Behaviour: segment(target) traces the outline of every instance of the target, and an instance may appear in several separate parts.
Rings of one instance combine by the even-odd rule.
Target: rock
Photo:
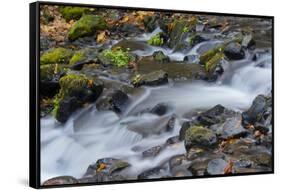
[[[142,154],[144,158],[150,157],[154,157],[158,155],[163,149],[163,147],[161,146],[157,146],[150,148],[147,150],[145,150]]]
[[[161,70],[157,71],[142,75],[136,75],[133,79],[131,83],[132,83],[134,87],[138,87],[143,85],[154,86],[163,85],[168,83],[168,74],[165,72]]]
[[[83,65],[93,63],[97,63],[98,61],[98,50],[96,49],[86,48],[75,52],[69,62],[70,65],[73,70],[81,70],[83,66]]]
[[[46,181],[42,184],[42,186],[46,186],[59,185],[77,184],[78,182],[78,180],[71,176],[60,176],[58,177],[52,178]]]
[[[193,63],[187,64],[186,62],[174,61],[166,62],[165,64],[157,62],[156,62],[150,57],[143,57],[138,63],[137,70],[140,75],[142,74],[146,74],[154,71],[158,71],[161,70],[167,73],[169,78],[173,80],[184,80],[182,81],[189,80],[195,80],[202,79],[207,77],[207,74],[203,66],[199,64],[191,64]]]
[[[188,161],[185,156],[186,155],[177,155],[172,157],[171,157],[169,161],[169,165],[170,173],[171,173],[173,177],[181,177],[192,176],[192,173],[186,168],[189,168],[191,164],[191,161]]]
[[[245,57],[245,53],[240,44],[236,42],[231,42],[233,43],[229,43],[226,47],[225,46],[224,53],[228,59],[233,60],[239,60],[244,58]]]
[[[54,108],[53,112],[55,117],[58,121],[63,123],[66,122],[70,115],[79,108],[83,106],[83,104],[93,102],[99,97],[103,90],[103,86],[102,82],[97,79],[91,79],[83,75],[69,74],[62,77],[59,82],[61,88],[59,93],[56,97],[54,101]]]
[[[206,41],[208,40],[201,35],[195,34],[197,35],[194,35],[189,38],[189,42],[192,47],[202,42]]]
[[[148,16],[144,17],[144,20],[143,20],[145,28],[147,32],[152,32],[156,29],[158,25],[158,21],[159,17],[158,15],[151,15],[153,16]]]
[[[133,54],[129,53],[128,50],[123,50],[122,48],[118,47],[114,49],[107,49],[101,52],[98,56],[99,63],[106,67],[111,66],[115,66],[120,68],[123,67],[128,66],[130,62],[135,62],[136,58]]]
[[[250,124],[254,124],[257,122],[261,125],[267,126],[271,125],[272,119],[272,98],[269,96],[267,97],[263,95],[258,95],[254,100],[250,108],[246,111],[242,113],[243,120],[243,124],[245,125]]]
[[[164,172],[161,170],[164,170],[160,167],[154,167],[156,168],[149,169],[142,172],[142,173],[137,176],[137,179],[146,179],[159,178],[162,176],[160,175]]]
[[[162,116],[166,114],[172,110],[172,108],[170,104],[164,103],[159,103],[157,104],[152,108],[149,110],[149,113],[155,114],[159,116]]]
[[[208,164],[207,169],[207,173],[210,175],[217,175],[224,174],[224,169],[226,168],[227,164],[227,162],[225,160],[221,159],[215,159],[211,160]]]
[[[190,63],[197,63],[198,61],[197,62],[198,56],[199,55],[186,55],[183,60],[184,61]]]
[[[59,84],[59,80],[64,74],[65,76],[65,70],[61,65],[57,64],[47,64],[45,65],[40,65],[40,93],[42,96],[51,97],[52,97],[59,92],[60,87]]]
[[[214,132],[211,130],[207,128],[200,126],[192,126],[186,130],[184,143],[185,145],[186,150],[189,150],[192,146],[203,148],[212,148],[217,145],[217,138]]]
[[[244,36],[241,44],[243,48],[244,47],[247,48],[251,50],[255,49],[255,46],[256,44],[254,40],[252,35],[250,34],[248,34]]]
[[[72,27],[68,33],[68,39],[72,41],[77,39],[81,37],[90,36],[91,36],[97,32],[98,30],[102,30],[106,29],[107,25],[107,24],[104,18],[100,16],[94,15],[83,15]]]
[[[41,65],[48,64],[68,64],[73,54],[73,51],[65,48],[60,47],[58,48],[54,48],[50,49],[43,53],[40,57],[40,63]]]
[[[228,118],[234,116],[236,113],[234,111],[226,109],[226,108],[219,104],[206,111],[201,113],[197,118],[197,122],[198,122],[202,125],[206,126],[211,126],[211,125],[223,122]]]
[[[108,177],[119,172],[120,172],[126,168],[130,167],[130,164],[127,162],[119,159],[113,158],[104,158],[97,160],[96,163],[90,165],[84,175],[84,177],[97,176],[97,174],[103,174]]]
[[[179,132],[179,138],[180,140],[184,140],[185,138],[185,134],[187,129],[191,127],[191,121],[187,121],[183,123],[181,128]]]
[[[120,33],[125,36],[128,37],[133,37],[138,35],[142,33],[143,31],[138,28],[138,27],[133,24],[127,23],[125,23],[121,25],[120,26],[118,29],[119,33]]]
[[[153,56],[152,54],[154,60],[161,63],[169,62],[170,60],[169,56],[167,56],[161,51],[157,51],[153,52]]]
[[[170,38],[168,46],[176,51],[180,51],[189,47],[187,42],[184,40],[187,38],[188,32],[187,22],[183,21],[175,21],[174,26],[170,34]]]
[[[189,169],[192,173],[193,176],[205,176],[209,161],[211,160],[207,158],[200,159],[199,157],[198,159],[194,160],[189,168]]]
[[[216,124],[210,127],[212,129],[216,132],[217,136],[221,139],[227,139],[245,137],[249,133],[246,129],[242,127],[242,118],[240,114],[238,114],[233,117],[229,118],[228,118],[221,124]]]
[[[124,40],[121,40],[117,43],[112,46],[112,49],[120,48],[124,51],[135,51],[139,50],[140,51],[144,51],[149,49],[149,46],[144,42],[132,40],[122,39]]]
[[[129,98],[127,94],[126,94],[120,90],[116,90],[102,97],[96,102],[96,106],[99,111],[111,110],[117,113],[122,113],[125,109],[129,102]]]
[[[83,14],[91,13],[92,12],[90,8],[82,7],[65,6],[60,9],[60,13],[61,13],[63,18],[68,22],[71,20],[77,20],[81,18]]]
[[[175,144],[182,142],[181,141],[179,138],[179,136],[175,136],[168,138],[165,143],[166,146],[169,146]]]
[[[55,45],[55,41],[50,38],[44,36],[40,36],[40,51],[45,51],[49,49]]]

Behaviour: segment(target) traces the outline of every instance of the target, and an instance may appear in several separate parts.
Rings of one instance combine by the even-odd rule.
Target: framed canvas
[[[36,2],[30,4],[30,186],[36,188],[58,187],[170,180],[262,174],[274,173],[274,79],[273,74],[274,64],[274,20],[273,16],[250,15],[141,8],[48,2]]]

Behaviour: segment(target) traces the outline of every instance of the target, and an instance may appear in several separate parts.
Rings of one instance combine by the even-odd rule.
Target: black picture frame
[[[80,186],[113,184],[134,183],[142,182],[165,181],[175,180],[208,178],[253,175],[268,174],[274,174],[274,102],[274,16],[239,14],[229,13],[207,12],[195,11],[162,9],[152,8],[132,7],[118,6],[98,5],[88,4],[72,3],[37,1],[29,4],[30,9],[29,16],[29,25],[30,53],[29,57],[30,61],[29,65],[30,71],[30,78],[29,83],[30,87],[29,96],[29,168],[29,186],[35,188],[44,188],[67,187]],[[92,183],[67,184],[61,185],[42,186],[40,180],[40,158],[40,101],[39,103],[40,96],[39,92],[40,86],[40,68],[39,66],[40,58],[40,5],[58,5],[84,7],[115,9],[136,10],[153,11],[177,13],[199,14],[204,15],[226,16],[239,17],[262,18],[271,19],[272,23],[272,79],[272,119],[272,171],[248,173],[231,174],[202,176],[169,178],[147,179],[116,181]]]

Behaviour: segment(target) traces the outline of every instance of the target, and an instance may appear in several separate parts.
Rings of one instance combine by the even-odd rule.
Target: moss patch
[[[40,59],[40,63],[41,65],[48,64],[68,64],[73,54],[72,50],[66,49],[67,48],[63,48],[59,47],[61,48],[54,48],[49,50],[41,55]]]
[[[75,40],[80,37],[89,36],[90,36],[96,33],[96,31],[106,29],[107,25],[105,20],[103,17],[95,15],[83,15],[74,25],[70,30],[68,34],[68,38],[71,40]]]
[[[70,58],[69,64],[72,65],[80,61],[82,61],[86,59],[85,52],[81,50],[76,52],[75,52],[71,59]]]
[[[147,43],[150,45],[157,46],[162,46],[164,44],[164,40],[161,36],[161,33],[159,33],[155,35],[150,38]]]
[[[105,50],[102,52],[103,56],[110,60],[111,64],[112,64],[118,67],[122,67],[128,65],[128,63],[134,59],[134,57],[133,56],[129,54],[128,50],[125,51],[120,48],[116,48],[112,50]]]
[[[83,14],[92,12],[90,8],[80,7],[65,6],[66,7],[62,7],[60,10],[61,13],[63,18],[67,21],[73,20],[77,20],[81,18]]]

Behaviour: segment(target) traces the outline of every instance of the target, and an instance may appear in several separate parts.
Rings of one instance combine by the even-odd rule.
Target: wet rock
[[[184,61],[188,62],[189,63],[197,63],[198,61],[197,62],[198,56],[199,55],[186,55],[183,60]]]
[[[187,23],[184,21],[176,21],[174,26],[170,34],[170,40],[168,46],[176,51],[180,51],[189,47],[188,43],[184,40],[187,38],[188,32]]]
[[[64,68],[60,65],[58,64],[48,64],[46,65],[41,65],[40,68],[40,93],[42,96],[51,97],[52,97],[59,92],[60,87],[59,84],[59,79],[66,73]]]
[[[77,39],[81,37],[90,36],[94,35],[98,30],[102,30],[106,29],[107,25],[107,24],[104,18],[100,16],[94,15],[83,15],[72,27],[68,33],[68,39],[72,41]]]
[[[179,143],[182,141],[179,139],[179,136],[173,136],[175,137],[171,137],[166,140],[165,145],[167,146]]]
[[[189,42],[192,47],[200,43],[209,40],[207,39],[201,35],[197,35],[199,34],[195,35],[191,37],[190,36]]]
[[[236,114],[234,111],[226,109],[226,108],[219,104],[212,108],[200,114],[197,118],[197,120],[200,124],[210,126],[214,124],[220,123],[225,121],[226,119],[235,115]]]
[[[215,175],[224,174],[224,169],[226,168],[227,164],[227,162],[225,160],[221,159],[215,159],[211,160],[208,164],[207,169],[207,173],[210,175]]]
[[[257,122],[258,122],[260,126],[261,124],[265,126],[271,125],[272,115],[272,101],[270,96],[267,97],[263,95],[258,95],[254,100],[250,108],[246,111],[242,113],[243,120],[243,124],[245,125],[250,124],[254,124]]]
[[[240,114],[237,114],[237,115],[231,118],[227,118],[225,122],[221,124],[216,124],[212,126],[211,125],[211,129],[215,131],[217,135],[220,139],[225,139],[236,138],[245,137],[248,133],[248,131],[241,125],[242,123],[242,118]]]
[[[74,184],[77,184],[78,182],[78,180],[71,176],[60,176],[58,177],[52,178],[46,181],[41,185],[45,186],[60,185]]]
[[[152,32],[156,29],[158,25],[158,21],[159,17],[158,15],[154,15],[150,16],[146,16],[143,21],[144,23],[145,28],[147,32]]]
[[[111,110],[117,113],[122,113],[122,111],[124,111],[129,102],[129,98],[127,94],[126,94],[120,90],[116,90],[102,97],[96,102],[96,106],[99,111]]]
[[[157,71],[142,75],[136,75],[133,79],[131,83],[135,86],[133,87],[138,87],[143,85],[154,86],[163,85],[168,83],[168,74],[165,72],[161,70]]]
[[[68,64],[73,54],[73,51],[65,48],[59,47],[58,48],[54,48],[50,49],[43,53],[40,57],[40,63],[41,65],[48,64]]]
[[[154,157],[158,155],[163,149],[163,147],[161,146],[156,146],[149,149],[144,151],[142,154],[144,158],[150,157]]]
[[[210,159],[203,158],[205,159],[198,159],[194,160],[189,168],[190,172],[191,171],[194,176],[201,176],[206,175],[206,171],[208,166],[208,164],[210,160]]]
[[[252,35],[250,34],[248,34],[244,36],[241,44],[243,48],[244,47],[247,48],[251,50],[255,49],[256,42],[254,40]]]
[[[190,167],[191,163],[191,161],[188,161],[185,156],[186,155],[178,155],[171,157],[169,161],[169,165],[170,173],[171,173],[173,177],[177,177],[192,176],[192,173],[187,169]]]
[[[157,51],[153,52],[153,56],[152,54],[154,60],[161,63],[169,62],[170,60],[169,56],[167,56],[161,51]]]
[[[58,121],[63,123],[66,122],[70,115],[79,108],[83,106],[83,104],[93,102],[99,97],[103,90],[103,84],[100,80],[92,78],[86,77],[85,75],[73,74],[69,74],[62,77],[59,82],[61,88],[59,93],[56,97],[54,101],[54,108],[53,112],[55,117]]]
[[[171,111],[172,108],[170,104],[164,103],[159,103],[157,104],[152,108],[149,110],[149,113],[155,114],[161,116],[165,115],[166,114],[170,111]]]
[[[192,147],[208,148],[212,148],[217,145],[217,138],[214,132],[211,130],[207,128],[200,126],[192,126],[186,130],[184,143],[185,145],[186,150],[188,150]]]
[[[136,179],[147,179],[160,178],[163,173],[164,173],[162,167],[154,167],[156,168],[149,169],[144,171],[136,177],[138,178]]]
[[[233,167],[234,165],[234,170],[236,170],[242,168],[250,168],[253,164],[254,163],[250,160],[242,159],[237,160],[235,161]]]
[[[134,51],[138,51],[136,50],[143,51],[148,50],[149,48],[149,46],[144,42],[132,40],[131,40],[124,39],[120,41],[111,47],[113,48],[111,49],[115,49],[119,47],[120,48],[125,51],[125,50]]]
[[[136,26],[132,24],[126,23],[125,23],[119,27],[118,30],[121,34],[127,37],[129,36],[131,37],[136,36],[142,33],[143,31],[141,30]]]
[[[111,158],[103,158],[98,160],[93,164],[89,166],[85,174],[84,173],[84,177],[98,176],[100,174],[108,177],[121,171],[130,166],[131,165],[127,162],[119,159]],[[102,175],[101,177],[103,177]]]
[[[55,41],[47,37],[43,36],[41,36],[40,39],[40,51],[45,51],[49,49],[55,45]]]
[[[233,43],[229,43],[226,47],[225,46],[224,53],[228,59],[233,60],[239,60],[244,58],[245,57],[245,53],[240,44],[236,42],[231,42]]]
[[[184,140],[185,136],[186,130],[191,127],[191,121],[187,121],[183,123],[181,128],[179,132],[179,138],[180,140]]]
[[[82,49],[74,53],[72,57],[69,62],[70,66],[73,70],[81,70],[82,68],[85,64],[98,63],[98,51],[97,49],[85,48],[86,49]]]

